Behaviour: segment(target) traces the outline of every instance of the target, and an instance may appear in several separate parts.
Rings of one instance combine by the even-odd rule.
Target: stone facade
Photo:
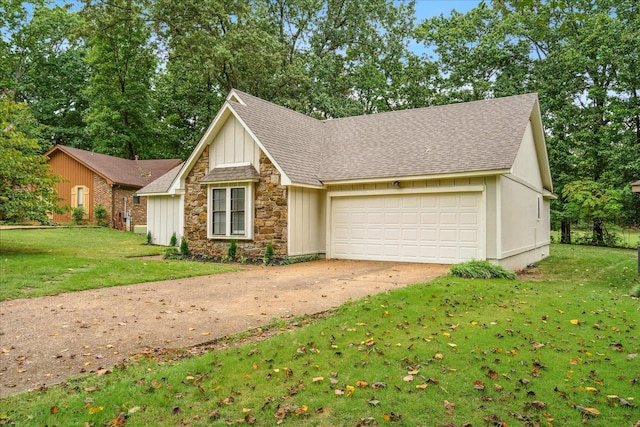
[[[287,188],[281,185],[281,175],[265,154],[261,152],[259,172],[260,177],[254,188],[254,229],[252,240],[237,239],[237,257],[245,257],[251,259],[260,259],[264,256],[267,245],[271,242],[274,249],[274,257],[278,258],[287,257]],[[208,186],[199,183],[208,172],[209,162],[209,147],[206,147],[185,180],[184,225],[184,236],[188,243],[192,254],[218,258],[226,255],[230,244],[230,239],[211,239],[207,237],[208,205]]]

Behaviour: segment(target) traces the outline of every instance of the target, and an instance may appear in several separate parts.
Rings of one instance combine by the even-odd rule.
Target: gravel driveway
[[[0,302],[0,397],[61,382],[70,377],[109,368],[133,355],[158,349],[194,346],[269,323],[275,318],[318,313],[340,305],[346,301],[429,280],[447,272],[448,266],[402,263],[331,260],[309,262],[278,267],[247,266],[238,272],[77,292],[45,297]]]

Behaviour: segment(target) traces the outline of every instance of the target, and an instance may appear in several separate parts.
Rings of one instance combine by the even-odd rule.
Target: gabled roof
[[[319,176],[322,182],[359,179],[413,176],[510,169],[514,162],[534,105],[538,101],[535,94],[516,96],[433,107],[396,111],[327,121],[326,150]]]
[[[234,115],[283,175],[282,183],[320,187],[332,182],[395,179],[404,177],[453,176],[464,174],[501,174],[510,172],[529,123],[532,127],[543,185],[549,191],[553,191],[537,95],[528,94],[441,106],[397,111],[322,121],[304,115],[234,89],[230,94],[174,182],[173,191],[177,191],[181,182],[228,117]]]
[[[92,152],[62,145],[57,145],[50,150],[45,155],[50,157],[56,152],[63,152],[105,179],[110,184],[139,188],[144,186],[163,175],[168,171],[183,162],[179,159],[143,160],[129,160]]]

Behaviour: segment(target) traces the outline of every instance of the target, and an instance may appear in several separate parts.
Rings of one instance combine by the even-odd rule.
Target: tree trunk
[[[566,244],[571,244],[571,223],[569,219],[566,218],[561,220],[561,243]]]
[[[604,246],[604,239],[603,222],[601,218],[594,218],[593,223],[593,244],[597,246]]]

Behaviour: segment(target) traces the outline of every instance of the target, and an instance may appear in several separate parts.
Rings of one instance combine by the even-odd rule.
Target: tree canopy
[[[591,221],[596,233],[603,218],[579,215],[575,208],[575,188],[618,192],[621,208],[606,220],[632,225],[640,223],[640,200],[628,191],[628,184],[640,178],[640,10],[635,0],[497,0],[481,3],[466,13],[454,12],[417,22],[414,1],[360,0],[77,0],[64,7],[47,0],[31,2],[2,2],[0,24],[2,28],[0,83],[14,101],[25,102],[33,117],[40,123],[40,151],[58,143],[129,158],[187,157],[233,87],[303,113],[324,119],[535,92],[539,93],[555,190],[559,197],[553,204],[553,223],[567,231],[574,221]]]

